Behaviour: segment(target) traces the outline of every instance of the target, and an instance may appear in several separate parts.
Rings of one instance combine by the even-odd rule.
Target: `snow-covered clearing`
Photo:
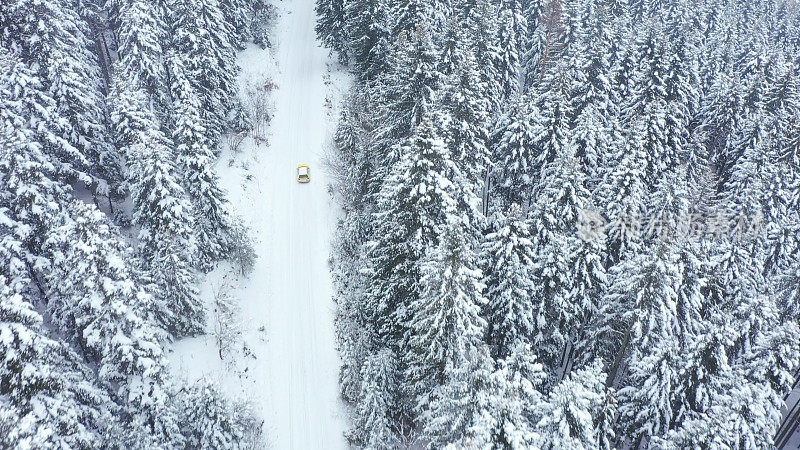
[[[243,83],[271,79],[277,87],[271,94],[274,110],[265,145],[246,139],[238,152],[224,151],[217,168],[234,209],[250,226],[258,258],[253,272],[243,280],[223,267],[206,277],[202,292],[210,311],[209,335],[176,343],[171,359],[177,373],[192,380],[204,375],[218,380],[229,394],[250,399],[265,421],[264,431],[271,447],[281,449],[332,449],[345,447],[346,412],[338,396],[338,361],[333,324],[334,308],[328,262],[331,235],[335,225],[336,209],[327,191],[328,181],[322,162],[336,120],[328,105],[340,97],[340,89],[346,82],[342,72],[328,73],[329,53],[318,46],[314,33],[315,17],[314,0],[289,0],[278,5],[279,16],[274,35],[275,49],[269,50],[251,47],[240,55]],[[242,334],[229,361],[221,362],[213,333],[213,297],[227,282],[231,287],[231,295],[239,299]],[[296,166],[310,164],[311,183],[299,184],[296,180]]]

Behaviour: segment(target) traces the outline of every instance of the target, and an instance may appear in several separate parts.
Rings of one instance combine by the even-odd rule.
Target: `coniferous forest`
[[[372,450],[405,447],[585,449],[635,448],[762,449],[787,445],[799,418],[781,411],[798,377],[800,296],[800,5],[783,0],[317,0],[317,35],[354,74],[355,82],[340,117],[335,139],[336,195],[343,207],[333,255],[341,393],[355,411],[349,441]]]
[[[0,449],[253,449],[266,447],[265,429],[291,448],[338,446],[340,419],[354,448],[553,449],[767,449],[800,446],[800,69],[800,4],[795,0],[0,0]],[[289,390],[284,397],[237,400],[221,378],[187,376],[173,367],[177,344],[206,336],[219,360],[234,347],[254,364],[258,390]],[[326,161],[314,159],[314,184],[297,184],[294,166],[325,153]],[[252,65],[267,73],[254,99],[242,75]],[[241,165],[248,156],[262,162],[235,179],[219,160]],[[340,364],[336,391],[334,339],[318,329],[334,320]],[[327,123],[308,123],[333,112],[333,137],[320,149]],[[208,284],[231,276],[210,308]],[[237,316],[238,301],[273,318]],[[280,290],[264,282],[269,272],[288,276]],[[243,326],[264,341],[259,348],[240,337]],[[298,215],[297,223],[268,212],[270,208]],[[281,93],[271,126],[271,90]],[[320,57],[314,33],[333,59]],[[286,415],[290,430],[281,429],[275,413]],[[284,25],[275,44],[271,26]],[[330,93],[344,84],[342,102]],[[241,197],[237,182],[256,197]]]
[[[213,166],[222,134],[248,128],[233,82],[237,72],[234,53],[250,41],[266,45],[267,4],[259,0],[3,0],[0,4],[0,449],[153,449],[246,448],[258,421],[245,407],[228,400],[210,379],[184,385],[167,371],[165,346],[173,340],[202,333],[205,313],[198,298],[197,275],[221,260],[246,260],[251,253],[245,229],[230,210]]]

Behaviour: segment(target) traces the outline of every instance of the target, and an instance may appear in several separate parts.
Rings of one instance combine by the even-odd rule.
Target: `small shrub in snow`
[[[220,285],[215,289],[214,296],[214,312],[213,333],[218,349],[219,356],[221,360],[225,361],[230,354],[234,351],[237,342],[241,339],[242,331],[240,325],[240,307],[237,300],[232,291],[233,287],[230,278],[230,274],[226,274],[223,278]]]
[[[257,257],[249,235],[249,230],[240,218],[236,218],[231,230],[231,244],[230,259],[233,264],[239,268],[241,274],[246,276],[252,271]]]
[[[263,77],[253,77],[245,81],[242,102],[243,108],[249,119],[251,124],[250,133],[254,140],[258,142],[265,142],[269,124],[272,114],[272,102],[271,93],[275,87],[274,83],[270,80]]]

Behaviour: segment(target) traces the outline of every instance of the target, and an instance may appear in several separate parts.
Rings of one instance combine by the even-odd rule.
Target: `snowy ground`
[[[213,315],[213,295],[228,283],[241,306],[242,337],[237,344],[235,355],[224,362],[220,360],[213,335],[178,342],[171,357],[174,370],[181,376],[192,380],[205,375],[218,380],[228,393],[249,399],[264,419],[266,439],[277,449],[328,449],[345,448],[346,411],[338,396],[338,356],[336,351],[333,321],[334,313],[328,262],[330,241],[335,222],[336,209],[327,192],[328,181],[322,162],[335,125],[335,116],[331,111],[346,84],[345,75],[338,71],[330,73],[328,52],[318,46],[314,31],[314,0],[290,0],[277,5],[280,14],[274,33],[275,50],[265,50],[253,47],[241,53],[242,81],[272,79],[277,88],[271,94],[274,112],[265,144],[246,139],[239,152],[225,150],[217,167],[234,209],[251,228],[258,257],[254,270],[248,278],[240,279],[227,268],[219,268],[205,279],[202,293]],[[296,180],[296,168],[300,163],[311,165],[311,183],[299,184]]]

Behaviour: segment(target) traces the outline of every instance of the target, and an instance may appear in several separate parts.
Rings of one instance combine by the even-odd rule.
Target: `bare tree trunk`
[[[631,337],[633,326],[630,326],[627,331],[622,344],[616,355],[613,363],[610,368],[606,382],[606,387],[613,387],[624,359],[624,357],[630,344]]]

